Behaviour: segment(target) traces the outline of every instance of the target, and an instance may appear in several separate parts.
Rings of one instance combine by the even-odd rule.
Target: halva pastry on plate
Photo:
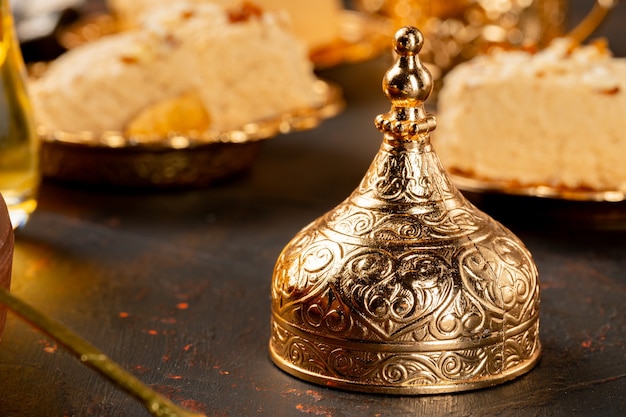
[[[284,11],[291,19],[294,32],[296,36],[304,41],[310,50],[325,46],[340,38],[340,22],[342,7],[340,0],[251,0],[246,3],[257,5],[267,11]],[[122,29],[136,26],[140,17],[145,13],[156,7],[175,3],[180,0],[108,0],[108,6],[113,15],[118,19]],[[235,7],[243,2],[241,0],[191,0],[195,3],[214,3],[229,7]]]
[[[583,46],[561,37],[545,49],[535,53],[520,51],[502,51],[479,57],[457,67],[445,78],[438,102],[438,128],[433,142],[445,166],[452,172],[463,177],[489,182],[505,181],[518,186],[542,186],[568,190],[626,191],[626,133],[626,59],[614,58],[602,42]]]
[[[72,49],[52,63],[42,77],[30,85],[37,121],[47,129],[72,132],[87,131],[96,134],[107,131],[118,131],[130,135],[145,135],[162,136],[168,132],[229,131],[250,122],[266,119],[297,109],[320,105],[321,99],[315,85],[317,81],[305,47],[291,32],[289,22],[284,21],[279,14],[269,13],[250,5],[226,9],[214,4],[177,2],[154,10],[145,15],[137,29],[108,36]]]

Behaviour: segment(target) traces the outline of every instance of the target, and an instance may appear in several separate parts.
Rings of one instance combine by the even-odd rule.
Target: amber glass
[[[8,0],[0,0],[0,173],[0,191],[7,205],[12,225],[14,229],[24,225],[37,205],[36,195],[39,182],[38,157],[38,139],[30,102],[27,91],[24,63],[15,34],[13,20]]]

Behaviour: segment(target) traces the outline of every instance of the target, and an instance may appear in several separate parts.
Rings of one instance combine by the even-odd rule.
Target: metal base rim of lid
[[[484,378],[474,381],[464,381],[452,384],[422,385],[403,385],[393,386],[383,385],[379,386],[361,383],[351,380],[326,376],[306,371],[296,367],[281,358],[270,345],[270,356],[274,364],[283,371],[304,381],[327,387],[357,392],[377,394],[406,395],[427,395],[451,393],[488,388],[508,382],[529,372],[539,361],[541,354],[540,344],[532,357],[515,367],[509,369],[505,372],[488,379]]]
[[[509,367],[502,372],[489,375],[478,376],[464,380],[449,381],[429,384],[413,384],[405,383],[375,384],[355,378],[344,378],[305,369],[291,362],[275,350],[274,334],[269,343],[270,358],[277,367],[289,374],[305,381],[319,385],[343,390],[377,394],[410,395],[442,394],[482,389],[502,384],[512,380],[530,371],[539,361],[541,354],[541,345],[539,339],[536,340],[536,345],[530,356],[523,359],[517,365]]]

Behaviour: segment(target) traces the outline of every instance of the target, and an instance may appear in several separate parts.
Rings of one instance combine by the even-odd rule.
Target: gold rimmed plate
[[[498,220],[512,227],[547,230],[554,228],[563,228],[581,230],[597,229],[612,230],[626,230],[626,192],[617,190],[569,189],[544,185],[528,185],[524,186],[512,181],[491,181],[470,177],[453,171],[450,175],[452,180],[468,199]]]
[[[556,199],[570,201],[613,202],[621,202],[626,201],[626,190],[597,190],[585,188],[570,188],[539,184],[531,185],[524,185],[514,181],[502,181],[477,178],[456,172],[450,173],[451,178],[455,184],[460,190],[476,193],[496,193],[510,195]]]
[[[209,131],[196,134],[181,134],[173,132],[166,137],[129,136],[119,132],[106,132],[102,133],[53,131],[41,126],[39,131],[42,145],[41,156],[42,175],[47,178],[66,182],[105,186],[143,188],[202,187],[242,174],[250,168],[255,160],[263,141],[281,134],[312,129],[316,127],[324,120],[340,113],[344,106],[341,89],[333,84],[318,79],[315,86],[321,103],[314,107],[297,109],[270,119],[252,122],[232,131],[222,132]]]
[[[335,42],[312,51],[310,57],[317,69],[324,69],[343,64],[355,63],[369,60],[379,55],[389,47],[389,41],[392,30],[391,23],[388,19],[355,11],[343,10],[340,19],[340,37]]]
[[[342,10],[340,18],[339,38],[329,44],[314,49],[310,54],[310,58],[317,69],[324,69],[343,64],[365,61],[376,57],[388,48],[391,29],[389,20],[381,17],[351,10]],[[93,41],[105,36],[118,32],[118,25],[113,16],[106,14],[100,14],[86,17],[59,32],[58,38],[61,45],[68,50],[85,43]]]

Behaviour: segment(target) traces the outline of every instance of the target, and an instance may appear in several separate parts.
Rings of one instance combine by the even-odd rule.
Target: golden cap
[[[275,266],[271,287],[272,305],[270,354],[276,365],[290,374],[311,382],[344,389],[378,393],[413,394],[452,392],[486,387],[507,381],[530,370],[539,359],[539,286],[537,270],[530,253],[513,233],[468,202],[451,182],[430,145],[429,133],[436,125],[434,118],[424,112],[423,103],[432,88],[430,77],[417,56],[424,39],[417,29],[408,27],[398,30],[395,42],[398,59],[384,78],[383,87],[392,104],[391,112],[377,117],[376,124],[384,134],[383,144],[357,189],[342,203],[300,231],[282,251]]]

